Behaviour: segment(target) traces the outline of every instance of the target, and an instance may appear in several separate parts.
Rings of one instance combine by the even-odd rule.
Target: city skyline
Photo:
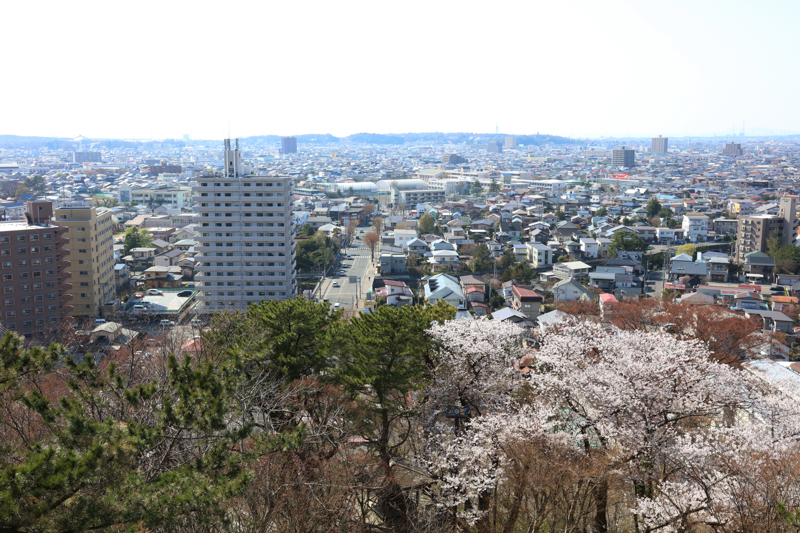
[[[776,1],[759,4],[759,10],[725,2],[642,4],[620,0],[606,3],[536,4],[487,9],[485,5],[443,2],[432,5],[410,2],[402,10],[355,1],[344,5],[310,2],[301,12],[289,4],[262,6],[236,3],[222,12],[211,4],[144,3],[136,10],[94,2],[46,3],[44,8],[23,3],[9,5],[9,20],[17,21],[0,38],[4,49],[18,51],[8,56],[4,69],[11,81],[3,89],[6,106],[1,134],[104,138],[202,138],[246,137],[272,132],[290,136],[312,131],[342,136],[361,132],[464,131],[505,131],[523,135],[537,132],[576,138],[734,136],[744,130],[746,135],[782,135],[800,132],[800,111],[792,98],[800,89],[800,74],[789,68],[798,39],[791,26],[800,14],[800,4]],[[780,73],[779,82],[764,77],[769,73]]]

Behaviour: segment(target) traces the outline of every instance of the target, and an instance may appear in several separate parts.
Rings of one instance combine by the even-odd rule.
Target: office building
[[[657,137],[651,139],[651,153],[656,154],[668,154],[668,138],[665,138],[660,135]]]
[[[69,251],[69,265],[67,270],[70,274],[71,287],[68,292],[72,297],[70,316],[87,319],[99,317],[103,305],[115,299],[112,210],[105,208],[99,208],[83,203],[74,203],[65,205],[55,210],[55,223],[67,229],[65,236],[69,239],[64,248]]]
[[[489,142],[486,147],[486,151],[490,153],[502,153],[503,149],[503,144],[499,142]]]
[[[627,149],[624,145],[619,149],[612,149],[612,158],[611,165],[617,167],[633,167],[635,163],[635,151],[631,149]]]
[[[73,308],[67,304],[72,297],[67,292],[71,285],[65,281],[70,275],[66,270],[70,262],[65,259],[67,252],[64,248],[66,228],[54,225],[52,221],[52,203],[44,201],[28,202],[25,220],[0,223],[0,274],[2,278],[2,290],[0,296],[0,329],[14,331],[29,338],[38,333],[44,333],[57,327]]]
[[[731,157],[738,157],[743,155],[743,151],[740,143],[729,142],[725,146],[721,155]]]
[[[297,153],[297,139],[294,137],[283,137],[281,141],[282,145],[282,154],[292,154]]]
[[[455,165],[467,163],[467,159],[456,154],[452,153],[444,153],[441,160],[443,164],[451,164]]]
[[[222,173],[198,177],[194,197],[201,234],[197,237],[195,275],[198,302],[193,311],[197,313],[244,310],[249,304],[269,300],[282,300],[293,298],[296,293],[295,279],[296,257],[294,242],[296,231],[292,214],[293,187],[291,178],[250,174],[250,170],[244,166],[237,142],[233,149],[230,140],[226,138],[224,150],[224,169]]]
[[[101,152],[95,152],[77,151],[73,153],[73,163],[101,162]]]

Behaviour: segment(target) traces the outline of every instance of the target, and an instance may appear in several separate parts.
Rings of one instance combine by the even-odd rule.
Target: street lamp
[[[449,407],[445,409],[445,414],[446,418],[450,418],[454,420],[454,434],[458,436],[460,425],[460,420],[470,418],[471,414],[471,410],[468,408],[451,408]]]

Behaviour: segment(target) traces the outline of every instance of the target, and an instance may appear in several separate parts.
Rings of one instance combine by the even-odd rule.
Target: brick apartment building
[[[0,323],[4,329],[15,331],[28,338],[58,327],[72,309],[67,303],[72,297],[67,292],[72,286],[67,282],[69,261],[64,258],[69,253],[64,247],[68,240],[63,236],[68,229],[52,224],[53,208],[51,201],[27,202],[27,210],[24,220],[0,222],[0,274],[2,281],[0,299]]]

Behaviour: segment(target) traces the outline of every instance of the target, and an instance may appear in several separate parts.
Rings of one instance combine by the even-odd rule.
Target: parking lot
[[[178,291],[163,291],[158,295],[150,295],[145,293],[142,298],[131,298],[126,304],[126,312],[133,315],[157,315],[161,314],[176,317],[185,307],[189,301],[193,299],[197,291],[190,289]],[[144,305],[144,309],[137,306]]]

